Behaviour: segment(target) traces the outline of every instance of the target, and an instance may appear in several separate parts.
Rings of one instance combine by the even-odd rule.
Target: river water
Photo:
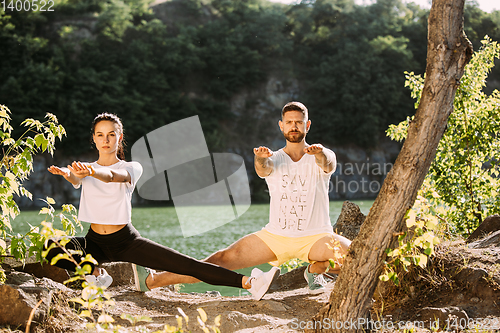
[[[184,238],[174,207],[161,207],[133,208],[132,216],[133,224],[142,236],[198,259],[202,259],[214,252],[228,246],[243,236],[261,229],[267,224],[269,212],[269,204],[253,204],[244,214],[235,220],[222,226],[200,235]],[[203,283],[185,285],[181,288],[181,292],[203,292],[215,290],[226,296],[246,294],[246,292],[237,288],[214,286]],[[27,223],[37,226],[43,218],[37,211],[22,212],[15,220],[13,224],[14,231],[22,233],[27,231],[29,227]],[[341,211],[343,201],[330,201],[330,213],[332,224],[336,221]],[[365,201],[354,201],[365,215],[368,213],[373,201],[367,200]],[[211,222],[204,215],[200,214],[200,224]],[[238,271],[249,276],[253,267]],[[77,235],[84,235],[90,225],[84,222],[84,230]],[[263,270],[269,270],[271,265],[266,264],[258,266]]]

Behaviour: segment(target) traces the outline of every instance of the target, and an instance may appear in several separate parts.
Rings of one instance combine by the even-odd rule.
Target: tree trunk
[[[394,240],[393,234],[402,231],[404,223],[403,218],[406,212],[412,205],[434,158],[438,144],[445,130],[448,118],[452,111],[454,96],[465,67],[472,55],[472,47],[463,31],[463,18],[464,0],[433,0],[428,23],[428,47],[426,77],[420,103],[414,119],[409,126],[407,138],[393,168],[387,177],[357,237],[352,243],[343,268],[330,297],[329,304],[323,308],[306,327],[306,332],[359,332],[367,330],[373,294],[383,267],[385,251]]]

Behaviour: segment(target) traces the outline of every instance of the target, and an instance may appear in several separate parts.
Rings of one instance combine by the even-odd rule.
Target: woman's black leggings
[[[204,282],[214,285],[221,285],[241,288],[243,275],[210,263],[200,261],[190,257],[140,236],[137,230],[130,223],[115,233],[103,235],[95,232],[90,227],[86,237],[72,237],[70,242],[66,245],[66,249],[81,250],[83,255],[76,254],[72,255],[76,262],[80,263],[86,254],[90,254],[99,263],[120,261],[127,262],[150,268],[194,277]],[[69,260],[61,259],[54,265],[75,272],[75,264]],[[49,252],[46,258],[49,262],[58,254],[64,252],[57,246]],[[89,263],[93,270],[96,265]]]

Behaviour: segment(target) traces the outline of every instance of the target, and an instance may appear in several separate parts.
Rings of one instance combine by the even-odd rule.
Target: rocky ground
[[[148,332],[162,330],[166,324],[177,326],[176,316],[181,316],[177,308],[181,308],[190,319],[190,329],[194,332],[201,331],[197,322],[198,308],[203,308],[208,316],[208,323],[212,325],[214,319],[220,314],[222,318],[220,328],[221,332],[295,332],[294,326],[299,327],[300,323],[311,319],[328,300],[329,291],[318,295],[310,295],[306,288],[302,268],[282,276],[273,288],[282,290],[268,293],[261,301],[253,301],[250,296],[231,297],[219,296],[218,293],[194,294],[179,293],[168,288],[160,288],[144,293],[133,291],[131,283],[124,285],[122,280],[131,280],[131,272],[122,277],[119,284],[106,289],[114,300],[116,305],[107,307],[105,311],[115,319],[115,324],[125,327],[132,326],[128,321],[120,318],[121,314],[130,314],[137,317],[146,316],[153,320],[147,323],[141,322],[136,326]],[[39,300],[43,300],[41,305],[36,309],[31,332],[70,332],[87,331],[84,326],[89,320],[80,319],[66,300],[79,296],[81,290],[73,290],[48,278],[37,278],[30,274],[16,271],[10,271],[6,285],[0,286],[0,299],[3,305],[0,314],[0,321],[8,325],[0,326],[0,332],[9,332],[18,329],[24,330],[31,310]],[[131,268],[127,264],[115,264],[114,267],[107,267],[108,272],[113,275],[118,267],[123,271]],[[333,287],[333,282],[329,287],[330,292]]]
[[[411,271],[403,276],[401,286],[395,287],[389,283],[380,283],[375,293],[372,314],[374,327],[394,331],[402,324],[413,323],[416,332],[429,331],[430,325],[438,323],[441,330],[456,331],[487,332],[500,331],[500,216],[483,222],[482,229],[467,241],[456,241],[440,245],[428,269]],[[335,281],[330,282],[329,291],[319,295],[310,295],[305,287],[303,267],[283,275],[271,291],[260,301],[253,301],[250,296],[232,297],[222,297],[215,294],[189,294],[179,293],[167,288],[161,288],[145,293],[132,291],[130,265],[114,263],[105,267],[115,279],[114,283],[108,290],[116,304],[105,308],[117,324],[138,331],[152,332],[162,330],[166,324],[175,326],[180,307],[190,319],[189,329],[194,332],[202,332],[196,320],[199,308],[203,308],[208,316],[208,323],[212,323],[216,316],[221,315],[221,332],[300,332],[314,324],[311,319],[327,302]],[[65,272],[33,262],[26,265],[24,269],[13,261],[8,261],[2,265],[8,276],[7,284],[0,285],[0,332],[24,331],[33,308],[41,302],[34,312],[31,332],[86,332],[85,324],[88,320],[78,317],[75,310],[68,303],[68,299],[78,296],[82,291],[68,288],[58,282],[65,278]],[[134,327],[127,321],[119,317],[123,314],[151,317],[152,322],[140,322]]]

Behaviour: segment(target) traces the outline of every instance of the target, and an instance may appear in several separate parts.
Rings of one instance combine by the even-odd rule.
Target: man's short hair
[[[308,110],[305,105],[301,103],[296,101],[294,101],[287,103],[283,108],[281,114],[283,119],[284,114],[289,111],[297,111],[302,112],[303,116],[304,114],[305,119],[308,119]]]

